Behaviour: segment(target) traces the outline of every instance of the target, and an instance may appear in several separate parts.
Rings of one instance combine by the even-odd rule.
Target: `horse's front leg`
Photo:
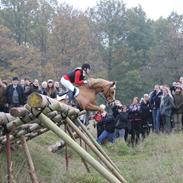
[[[86,105],[85,109],[91,111],[98,111],[103,112],[103,109],[96,105],[90,103]]]

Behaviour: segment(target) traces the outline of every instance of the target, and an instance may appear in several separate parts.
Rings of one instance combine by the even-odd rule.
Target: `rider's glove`
[[[86,84],[89,82],[86,80],[84,80],[83,83]]]

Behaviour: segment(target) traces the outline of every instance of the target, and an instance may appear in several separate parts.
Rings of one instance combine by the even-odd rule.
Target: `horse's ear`
[[[115,86],[116,85],[116,81],[112,81],[111,87]]]

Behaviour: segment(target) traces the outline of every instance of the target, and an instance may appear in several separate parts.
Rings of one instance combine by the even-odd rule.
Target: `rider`
[[[78,95],[78,89],[73,85],[80,86],[83,84],[87,84],[87,80],[85,80],[85,77],[89,74],[90,70],[90,65],[87,63],[86,63],[81,66],[83,67],[78,67],[64,75],[63,77],[62,75],[61,81],[60,81],[63,86],[70,91],[68,92],[69,100],[69,104],[73,98]]]

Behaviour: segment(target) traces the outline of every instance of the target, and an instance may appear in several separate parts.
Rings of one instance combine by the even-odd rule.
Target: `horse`
[[[98,93],[102,93],[106,101],[110,104],[114,102],[115,100],[116,86],[116,82],[114,81],[109,81],[102,79],[97,79],[92,78],[88,79],[88,84],[86,84],[79,86],[75,86],[79,88],[79,93],[75,98],[78,104],[80,109],[88,111],[102,111],[103,109],[96,105],[96,97]]]

